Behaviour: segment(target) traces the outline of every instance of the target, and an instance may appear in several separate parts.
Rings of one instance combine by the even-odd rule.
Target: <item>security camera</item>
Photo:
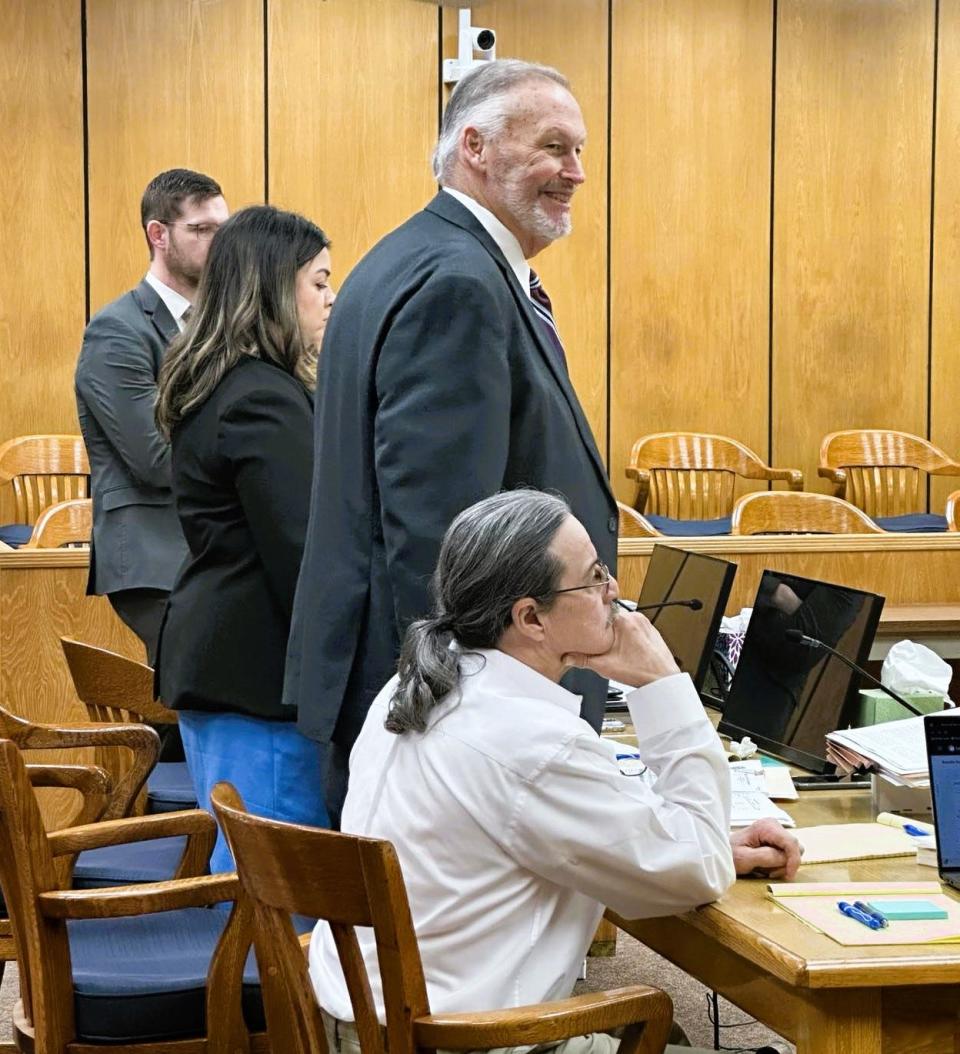
[[[445,83],[454,84],[471,69],[482,62],[494,61],[496,57],[496,33],[492,28],[475,27],[471,25],[471,8],[460,8],[459,15],[458,54],[457,59],[445,59],[443,65],[443,78]]]
[[[494,29],[471,27],[471,37],[472,49],[485,55],[494,51],[496,43],[496,34]]]

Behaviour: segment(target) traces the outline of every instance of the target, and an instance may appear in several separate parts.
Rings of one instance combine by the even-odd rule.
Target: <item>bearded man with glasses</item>
[[[75,376],[78,415],[90,462],[93,527],[88,594],[106,595],[119,616],[145,644],[148,662],[153,666],[162,615],[177,572],[188,551],[178,520],[171,488],[169,444],[158,434],[154,418],[158,371],[170,340],[184,329],[214,233],[230,215],[219,184],[208,176],[182,168],[159,173],[148,185],[141,200],[141,223],[150,255],[149,271],[139,285],[97,312],[87,326]]]

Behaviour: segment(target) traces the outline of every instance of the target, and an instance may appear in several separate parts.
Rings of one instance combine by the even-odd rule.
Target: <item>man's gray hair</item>
[[[463,129],[469,125],[476,127],[485,137],[494,138],[503,132],[510,117],[510,110],[505,97],[521,84],[533,79],[551,80],[570,91],[569,81],[554,68],[515,59],[504,59],[483,63],[468,71],[456,86],[444,112],[437,145],[432,158],[434,176],[442,182],[449,177],[456,159],[458,143]]]
[[[571,511],[564,498],[528,488],[496,494],[466,509],[455,518],[445,534],[432,584],[434,616],[411,624],[405,636],[399,662],[399,682],[392,697],[385,726],[390,732],[426,731],[432,709],[460,684],[460,657],[465,650],[495,648],[511,622],[514,602],[530,596],[548,608],[552,603],[563,571],[562,562],[548,550],[558,530]]]

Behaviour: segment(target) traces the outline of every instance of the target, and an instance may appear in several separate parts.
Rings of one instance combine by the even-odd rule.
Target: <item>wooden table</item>
[[[797,1045],[798,1054],[943,1054],[960,1052],[960,945],[916,945],[846,948],[821,935],[776,905],[766,895],[766,884],[762,880],[742,879],[717,903],[677,917],[632,922],[608,912],[608,917],[627,932]],[[873,819],[869,792],[845,791],[802,792],[800,801],[784,805],[801,826],[828,823],[866,822]],[[911,857],[802,867],[798,881],[936,880],[936,870],[918,866]]]
[[[885,605],[870,653],[870,659],[882,659],[887,653],[891,645],[902,639],[910,639],[929,647],[944,659],[960,659],[960,603],[923,603],[906,605]]]

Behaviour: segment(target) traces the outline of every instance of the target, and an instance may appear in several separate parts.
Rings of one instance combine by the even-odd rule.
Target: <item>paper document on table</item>
[[[951,943],[960,942],[960,902],[943,893],[939,882],[901,883],[780,883],[767,885],[768,891],[777,904],[817,930],[844,946]],[[840,900],[852,902],[880,895],[890,901],[914,899],[919,893],[947,912],[947,918],[940,920],[895,920],[883,929],[871,929],[840,912],[837,905]]]
[[[854,754],[870,763],[896,782],[914,786],[927,784],[928,778],[928,764],[922,717],[915,717],[854,729],[838,730],[827,735],[827,742]]]
[[[735,792],[758,792],[772,799],[795,800],[799,797],[788,768],[784,766],[765,766],[758,760],[752,760],[731,762],[729,767],[731,776],[731,790]]]
[[[853,860],[877,859],[900,856],[911,857],[915,855],[916,839],[905,833],[902,828],[876,823],[838,824],[796,829],[795,833],[803,849],[803,865]]]
[[[795,827],[795,821],[785,812],[773,803],[767,795],[759,791],[736,790],[731,792],[731,827],[745,827],[757,820],[765,818],[772,818],[777,820],[786,827]]]

